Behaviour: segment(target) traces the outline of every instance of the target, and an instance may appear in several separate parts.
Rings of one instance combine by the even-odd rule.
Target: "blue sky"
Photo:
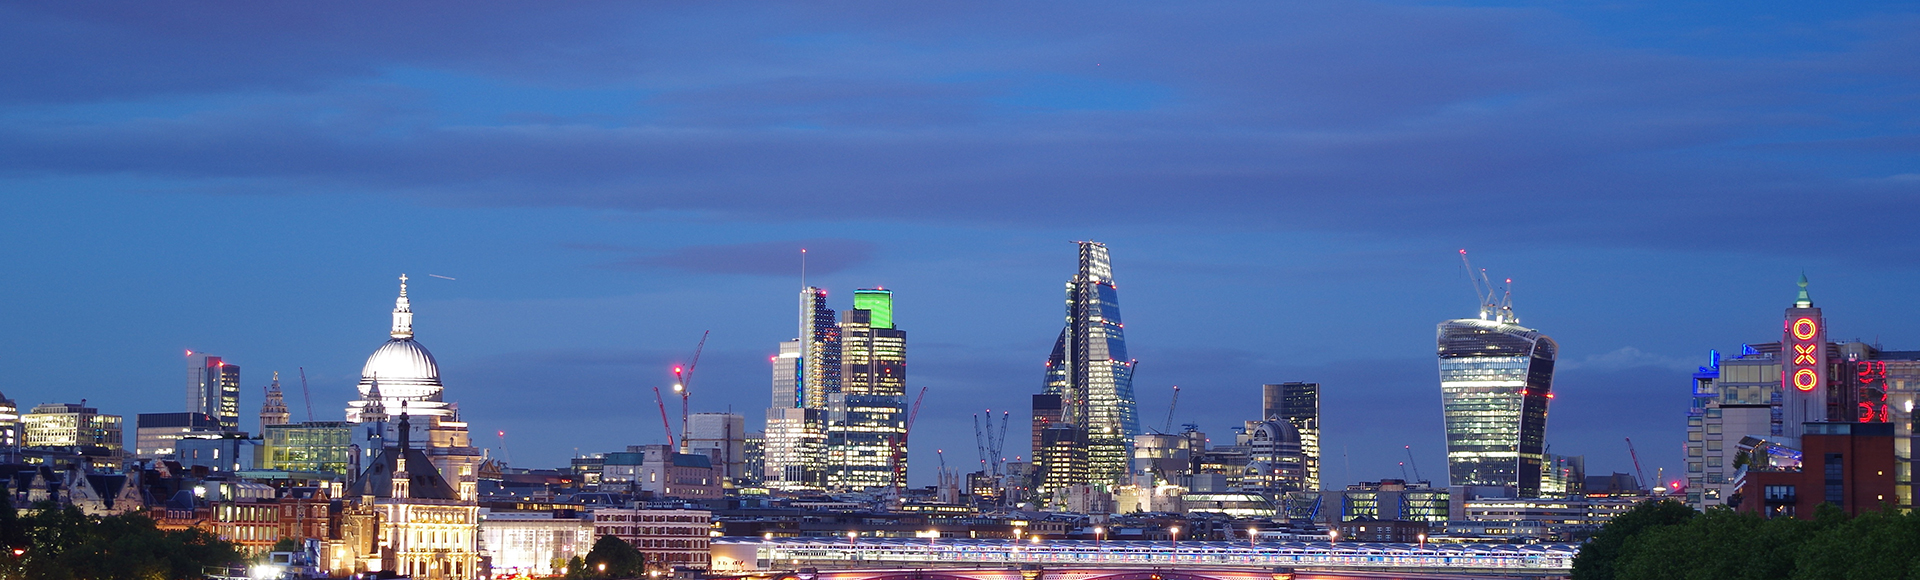
[[[1060,322],[1060,288],[1074,268],[1073,239],[1111,245],[1146,424],[1163,422],[1171,384],[1184,387],[1176,419],[1225,438],[1268,381],[1322,381],[1329,482],[1397,476],[1406,444],[1430,478],[1442,468],[1433,325],[1474,311],[1456,250],[1513,284],[1522,321],[1559,339],[1564,354],[1548,431],[1555,452],[1588,455],[1590,471],[1631,471],[1622,437],[1634,437],[1647,467],[1679,467],[1688,374],[1710,349],[1771,340],[1802,270],[1838,336],[1920,349],[1915,194],[1920,192],[1920,11],[1905,3],[1504,2],[1092,3],[539,4],[347,2],[295,5],[0,4],[0,266],[0,349],[9,368],[0,391],[24,404],[81,400],[124,415],[180,408],[182,350],[207,350],[242,365],[249,412],[271,372],[307,369],[316,419],[338,418],[364,358],[384,339],[396,274],[411,274],[419,339],[439,357],[448,391],[480,434],[504,429],[515,465],[559,465],[571,454],[663,441],[649,391],[711,329],[693,406],[762,417],[774,344],[792,336],[799,247],[811,248],[810,281],[830,288],[843,309],[856,286],[897,289],[898,323],[910,333],[910,384],[929,387],[912,454],[914,465],[975,462],[969,416],[986,408],[1023,411]]]

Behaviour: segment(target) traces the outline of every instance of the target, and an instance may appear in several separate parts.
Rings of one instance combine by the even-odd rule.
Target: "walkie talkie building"
[[[1437,345],[1449,468],[1450,486],[1496,486],[1513,488],[1519,497],[1539,497],[1548,404],[1552,397],[1552,382],[1558,344],[1538,331],[1520,326],[1509,303],[1494,304],[1490,290],[1485,296],[1479,318],[1449,320],[1438,325]]]

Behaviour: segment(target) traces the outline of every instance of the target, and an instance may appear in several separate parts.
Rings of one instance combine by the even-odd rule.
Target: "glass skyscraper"
[[[892,291],[882,289],[856,289],[853,309],[844,312],[840,324],[840,374],[839,391],[828,395],[827,483],[832,489],[902,488],[906,485],[905,374],[906,333],[893,325]]]
[[[1085,433],[1084,437],[1057,437],[1058,445],[1083,440],[1085,447],[1085,482],[1112,486],[1122,483],[1128,474],[1129,448],[1132,437],[1139,434],[1136,403],[1131,383],[1134,362],[1128,359],[1108,250],[1104,244],[1087,241],[1079,243],[1079,271],[1066,286],[1066,323],[1048,360],[1045,392],[1062,396],[1062,423]],[[1063,454],[1036,448],[1035,457],[1059,456]],[[1044,474],[1041,481],[1061,481],[1065,479],[1052,474]]]
[[[799,294],[798,338],[781,343],[779,355],[773,357],[773,397],[767,413],[765,483],[770,488],[788,490],[821,489],[826,486],[828,462],[826,443],[829,396],[840,392],[841,360],[841,334],[834,310],[826,306],[827,293],[825,289],[807,286]]]
[[[1303,475],[1302,488],[1311,491],[1318,490],[1320,483],[1320,461],[1321,455],[1319,442],[1320,388],[1319,383],[1290,382],[1288,383],[1263,385],[1263,420],[1285,420],[1298,430],[1300,449],[1303,459]]]
[[[1494,305],[1490,299],[1482,306],[1481,317],[1446,321],[1438,325],[1437,340],[1450,484],[1454,486],[1496,486],[1513,488],[1519,497],[1538,497],[1540,489],[1545,427],[1558,345],[1550,338],[1519,324],[1509,305]]]

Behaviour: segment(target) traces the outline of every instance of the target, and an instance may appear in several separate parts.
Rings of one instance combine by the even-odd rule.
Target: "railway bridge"
[[[1554,579],[1569,576],[1577,546],[1565,544],[1415,544],[1344,542],[1177,542],[1055,540],[1036,543],[977,539],[859,539],[726,537],[712,541],[714,570],[737,569],[741,575],[772,580],[1289,580],[1349,578],[1460,579]]]

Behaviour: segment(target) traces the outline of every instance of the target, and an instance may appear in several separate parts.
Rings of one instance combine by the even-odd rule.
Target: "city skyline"
[[[263,6],[248,10],[54,5],[7,6],[0,29],[34,47],[0,63],[13,82],[0,89],[0,184],[10,205],[1,215],[0,351],[12,367],[0,390],[20,406],[80,402],[118,416],[182,412],[182,352],[208,352],[242,368],[237,417],[248,432],[275,370],[292,418],[305,419],[304,368],[316,420],[338,419],[393,304],[392,277],[408,272],[423,334],[479,439],[528,466],[664,440],[651,393],[711,329],[691,407],[758,418],[768,402],[767,360],[793,333],[794,292],[804,284],[835,289],[835,308],[856,288],[896,289],[895,319],[914,334],[909,395],[929,386],[910,458],[913,486],[932,484],[931,466],[974,463],[968,416],[985,410],[1025,412],[1058,325],[1070,240],[1101,239],[1119,256],[1140,421],[1163,421],[1173,384],[1183,388],[1175,419],[1220,435],[1249,417],[1263,383],[1320,383],[1324,485],[1398,477],[1407,445],[1429,475],[1445,462],[1432,324],[1471,313],[1473,296],[1453,252],[1513,278],[1517,308],[1560,345],[1547,439],[1554,454],[1584,454],[1591,472],[1632,471],[1622,437],[1632,437],[1648,470],[1681,467],[1691,376],[1709,352],[1779,335],[1779,312],[1805,271],[1835,340],[1920,345],[1920,273],[1906,228],[1917,216],[1910,112],[1913,6],[1871,2],[1792,6],[1410,4],[1345,2],[1313,5],[992,5],[921,12],[851,6],[671,6],[471,7],[452,21],[438,8]],[[811,250],[805,283],[794,253]]]

